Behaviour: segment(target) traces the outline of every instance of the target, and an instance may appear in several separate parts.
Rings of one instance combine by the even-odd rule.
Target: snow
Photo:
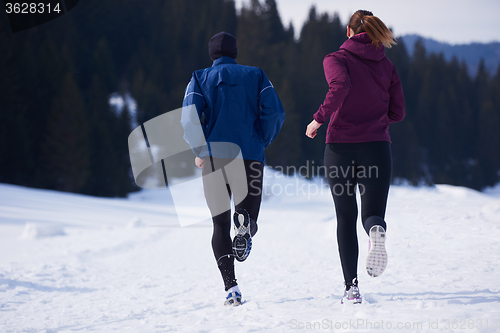
[[[486,194],[500,198],[500,183],[493,187],[490,187],[486,188],[483,192]]]
[[[223,306],[225,292],[211,249],[211,224],[204,222],[181,228],[168,190],[144,190],[130,195],[128,199],[108,199],[0,184],[0,332],[274,332],[297,331],[364,332],[392,330],[396,332],[498,332],[500,323],[500,241],[500,201],[498,197],[460,187],[441,185],[430,187],[392,186],[390,193],[386,219],[388,224],[387,243],[389,262],[387,270],[378,278],[370,278],[363,269],[369,240],[359,223],[358,230],[360,243],[359,286],[364,299],[362,305],[340,304],[343,282],[336,242],[335,214],[331,197],[319,178],[311,182],[295,177],[288,178],[266,169],[266,190],[259,220],[259,228],[250,257],[243,263],[236,263],[236,273],[245,303],[241,307],[227,308]],[[201,196],[202,188],[195,187],[185,195]],[[190,207],[194,214],[201,207]]]
[[[22,236],[21,235],[21,239],[36,239],[46,237],[61,236],[65,235],[64,228],[59,225],[47,223],[37,223],[27,222]]]
[[[109,94],[108,103],[114,110],[117,116],[121,115],[126,104],[130,115],[131,123],[131,127],[135,129],[138,125],[137,118],[137,103],[136,101],[129,92],[124,93],[126,94],[122,94],[115,92],[110,95]]]

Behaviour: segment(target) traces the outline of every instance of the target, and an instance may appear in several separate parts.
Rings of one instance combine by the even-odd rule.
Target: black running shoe
[[[248,213],[245,209],[238,209],[234,214],[233,219],[235,227],[235,235],[232,246],[234,256],[238,261],[242,262],[247,258],[250,253],[252,245],[252,241],[249,227],[250,219]]]

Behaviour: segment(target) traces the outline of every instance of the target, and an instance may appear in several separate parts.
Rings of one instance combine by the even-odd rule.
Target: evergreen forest
[[[322,65],[324,56],[337,50],[346,39],[346,24],[334,13],[320,13],[312,6],[303,27],[284,26],[274,0],[251,0],[238,12],[232,0],[84,0],[64,16],[41,26],[12,34],[7,19],[0,22],[0,182],[100,196],[119,197],[137,189],[132,179],[127,139],[134,126],[181,106],[184,92],[193,71],[211,66],[207,45],[211,36],[220,31],[230,32],[238,38],[238,63],[262,68],[273,83],[285,108],[286,118],[282,131],[266,152],[267,165],[284,170],[322,164],[326,126],[322,126],[317,139],[311,140],[305,136],[305,130],[328,91]],[[400,40],[387,54],[398,70],[405,94],[407,116],[403,122],[391,125],[395,183],[404,180],[416,185],[443,183],[479,189],[494,185],[500,181],[500,68],[493,74],[480,62],[476,76],[469,75],[466,64],[455,59],[446,60],[443,55],[427,52],[422,42],[417,40],[411,55]],[[109,99],[112,94],[133,96],[138,108],[133,114],[126,105],[120,110],[110,106]],[[376,14],[376,8],[368,8]]]

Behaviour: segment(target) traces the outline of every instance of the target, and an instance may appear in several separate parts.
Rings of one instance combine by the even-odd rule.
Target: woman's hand
[[[195,161],[196,166],[200,168],[201,170],[203,167],[204,163],[204,159],[200,158],[201,157],[197,157],[196,156]]]
[[[317,135],[317,131],[322,124],[317,122],[318,121],[314,120],[307,126],[306,132],[306,136],[307,136],[312,139]]]

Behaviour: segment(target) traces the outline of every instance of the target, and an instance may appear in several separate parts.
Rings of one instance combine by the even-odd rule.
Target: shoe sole
[[[379,226],[373,226],[370,230],[370,249],[366,261],[366,269],[368,274],[373,277],[378,277],[383,273],[387,266],[388,259],[387,254],[385,247],[385,231],[383,227]]]
[[[242,304],[241,299],[241,297],[231,297],[225,301],[224,306],[238,306]]]
[[[235,212],[233,217],[235,228],[235,236],[233,240],[232,247],[233,253],[236,259],[241,262],[245,260],[249,256],[252,246],[252,242],[249,225],[249,216],[245,209],[240,209]]]
[[[362,304],[362,299],[342,299],[341,302],[341,304],[347,304],[345,303],[356,304]]]

